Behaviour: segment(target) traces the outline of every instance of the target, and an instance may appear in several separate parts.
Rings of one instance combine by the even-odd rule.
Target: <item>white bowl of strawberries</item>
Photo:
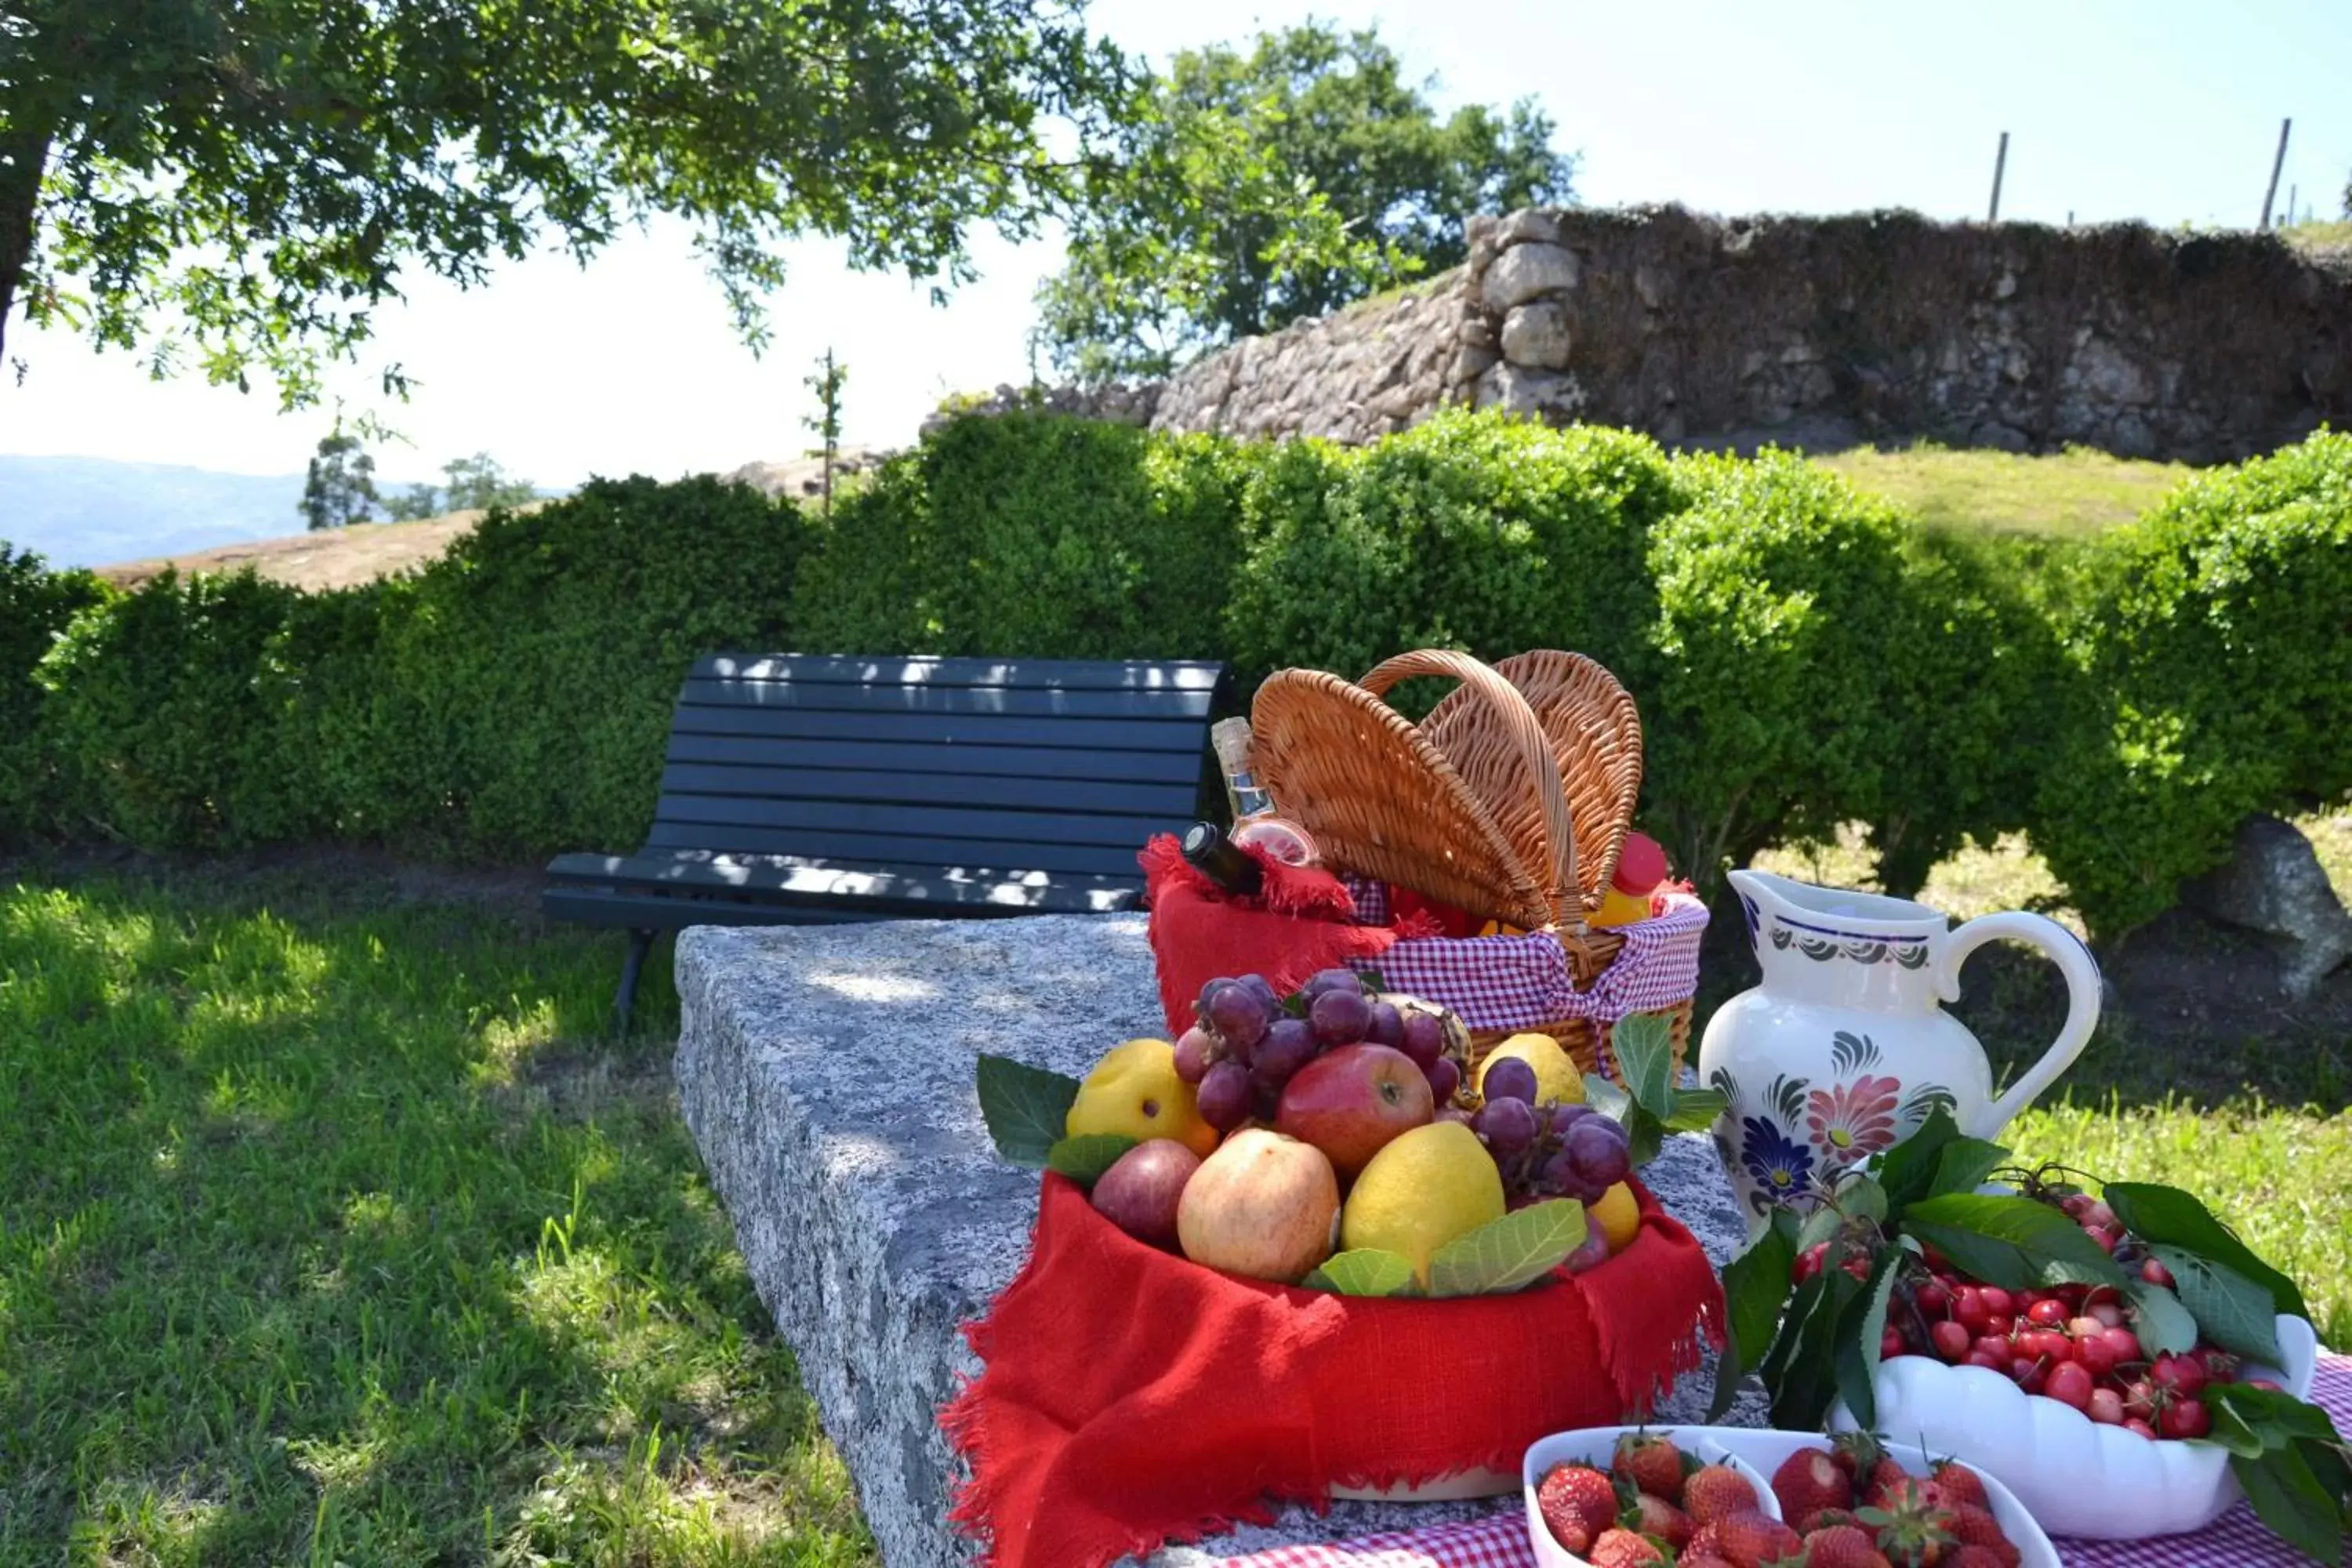
[[[1673,1562],[1682,1568],[1751,1568],[1801,1559],[1810,1563],[1939,1563],[1942,1568],[2060,1568],[2055,1550],[2021,1503],[2000,1484],[1911,1446],[1803,1433],[1726,1427],[1634,1428],[1588,1428],[1547,1437],[1530,1447],[1522,1465],[1530,1544],[1543,1568],[1637,1568]]]
[[[2174,1355],[2146,1358],[2129,1327],[2095,1300],[2088,1308],[2061,1293],[2010,1292],[1964,1286],[1969,1316],[1982,1315],[1989,1292],[1995,1320],[2041,1326],[1972,1339],[1964,1351],[1944,1320],[1933,1328],[1946,1342],[1882,1360],[1875,1381],[1876,1428],[1957,1458],[2005,1484],[2048,1531],[2063,1536],[2133,1539],[2201,1530],[2242,1496],[2221,1446],[2204,1439],[2211,1426],[2201,1394],[2212,1381],[2262,1381],[2307,1399],[2319,1346],[2310,1322],[2282,1314],[2274,1321],[2283,1366],[2243,1363],[2208,1346]],[[1854,1422],[1842,1403],[1832,1413],[1832,1425],[1850,1429]],[[2004,1338],[2007,1347],[1996,1357],[1990,1346]]]

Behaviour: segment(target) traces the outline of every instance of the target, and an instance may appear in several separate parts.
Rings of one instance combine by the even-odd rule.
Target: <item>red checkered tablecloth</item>
[[[1523,1514],[1515,1508],[1488,1519],[1411,1531],[1364,1536],[1343,1542],[1287,1546],[1234,1561],[1247,1568],[1536,1568]],[[2308,1561],[2265,1531],[2242,1501],[2209,1529],[2191,1534],[2127,1542],[2056,1540],[2059,1556],[2065,1568],[2308,1568]],[[2352,1356],[2322,1355],[2315,1378],[2311,1397],[2329,1411],[2340,1429],[2352,1428]]]

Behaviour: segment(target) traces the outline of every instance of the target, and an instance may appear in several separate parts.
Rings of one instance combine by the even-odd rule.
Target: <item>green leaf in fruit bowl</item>
[[[2282,1357],[2276,1338],[2273,1292],[2228,1267],[2179,1247],[2156,1243],[2148,1250],[2173,1273],[2175,1292],[2207,1337],[2224,1349],[2270,1366],[2277,1366]]]
[[[1588,1073],[1583,1076],[1587,1104],[1594,1110],[1623,1122],[1633,1103],[1632,1099],[1623,1089],[1599,1073]]]
[[[1000,1057],[983,1054],[978,1059],[976,1088],[982,1115],[999,1153],[1011,1163],[1034,1168],[1045,1167],[1054,1146],[1064,1140],[1069,1110],[1080,1088],[1077,1079]]]
[[[1099,1133],[1059,1140],[1050,1147],[1045,1161],[1047,1168],[1070,1179],[1089,1190],[1108,1169],[1139,1142],[1123,1134]]]
[[[2108,1183],[2101,1194],[2126,1228],[2147,1244],[2168,1244],[2195,1252],[2262,1285],[2271,1293],[2275,1313],[2307,1318],[2311,1315],[2294,1281],[2257,1257],[2192,1194],[2158,1184]]]
[[[2172,1291],[2160,1286],[2137,1279],[2126,1280],[2124,1289],[2136,1333],[2150,1356],[2185,1352],[2193,1348],[2199,1337],[2198,1321]]]
[[[1670,1019],[1661,1014],[1637,1014],[1620,1020],[1611,1029],[1610,1047],[1619,1065],[1622,1080],[1633,1101],[1663,1122],[1673,1114],[1674,1077]]]
[[[1383,1249],[1365,1247],[1347,1250],[1334,1255],[1301,1282],[1303,1288],[1349,1296],[1384,1298],[1411,1293],[1414,1283],[1412,1263],[1402,1256]]]
[[[1714,1089],[1676,1090],[1674,1096],[1672,1114],[1664,1120],[1667,1131],[1681,1132],[1707,1131],[1728,1107],[1728,1099],[1722,1091]]]
[[[1905,1232],[1940,1249],[1967,1277],[2011,1289],[2074,1283],[2123,1286],[2126,1278],[2111,1258],[2070,1218],[2056,1208],[2022,1196],[1955,1193],[1913,1202],[1901,1217]]]
[[[1585,1239],[1588,1223],[1582,1204],[1562,1199],[1534,1204],[1483,1226],[1438,1250],[1430,1260],[1430,1295],[1437,1297],[1496,1294],[1517,1290],[1543,1277],[1562,1263]]]

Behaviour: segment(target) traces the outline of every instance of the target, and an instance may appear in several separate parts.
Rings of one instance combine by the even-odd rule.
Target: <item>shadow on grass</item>
[[[671,1101],[667,1037],[676,1016],[667,975],[649,974],[636,1038],[603,1040],[618,948],[499,905],[402,901],[381,886],[177,870],[141,879],[0,889],[0,1122],[16,1133],[0,1189],[0,1559],[240,1563],[267,1561],[849,1563],[872,1551],[786,1351],[775,1342]]]

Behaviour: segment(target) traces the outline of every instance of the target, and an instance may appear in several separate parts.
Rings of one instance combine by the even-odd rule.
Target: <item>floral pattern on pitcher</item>
[[[1881,1066],[1882,1055],[1870,1037],[1840,1031],[1831,1047],[1838,1071],[1861,1073],[1852,1080],[1817,1086],[1805,1077],[1776,1075],[1761,1098],[1762,1113],[1739,1117],[1740,1142],[1736,1152],[1719,1132],[1717,1149],[1727,1165],[1744,1170],[1755,1185],[1748,1196],[1748,1206],[1759,1214],[1822,1194],[1835,1173],[1893,1146],[1940,1106],[1948,1110],[1955,1101],[1950,1089],[1937,1083],[1906,1086],[1898,1077],[1867,1070]],[[1741,1103],[1737,1080],[1727,1069],[1717,1068],[1708,1083],[1734,1104]]]

